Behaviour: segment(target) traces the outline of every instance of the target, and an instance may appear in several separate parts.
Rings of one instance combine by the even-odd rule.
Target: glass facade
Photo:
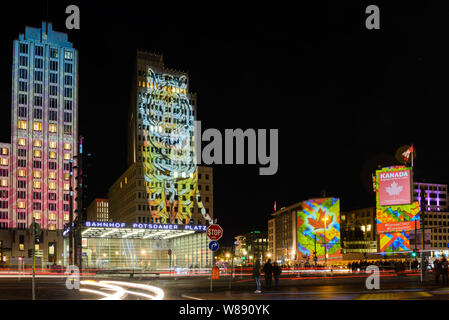
[[[83,265],[83,269],[133,269],[152,270],[174,268],[203,268],[210,267],[211,254],[208,248],[208,241],[206,233],[202,232],[166,239],[158,239],[128,238],[125,236],[118,238],[105,238],[101,237],[82,238]],[[69,265],[68,246],[69,246],[68,237],[64,238],[64,259],[65,265]]]

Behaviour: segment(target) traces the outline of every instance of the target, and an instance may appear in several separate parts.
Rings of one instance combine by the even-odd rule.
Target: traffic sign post
[[[39,234],[40,230],[40,226],[39,224],[35,222],[35,218],[33,216],[33,221],[31,225],[30,224],[30,229],[32,237],[32,241],[33,249],[32,247],[33,260],[33,264],[32,283],[32,300],[35,300],[35,249],[36,235]]]
[[[211,241],[217,241],[222,237],[223,233],[223,229],[217,224],[212,224],[214,225],[210,225],[207,229],[207,235]]]
[[[208,225],[207,231],[206,233],[210,240],[213,240],[209,243],[209,247],[212,252],[211,257],[211,268],[210,289],[211,293],[213,290],[213,279],[214,277],[213,272],[215,264],[214,263],[214,251],[216,251],[217,250],[219,246],[217,241],[222,237],[223,233],[223,229],[217,224],[213,224],[209,226]],[[215,250],[212,249],[214,248]]]

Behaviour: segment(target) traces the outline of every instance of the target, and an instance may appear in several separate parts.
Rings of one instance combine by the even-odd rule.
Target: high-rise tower
[[[8,229],[18,230],[12,233],[12,256],[24,256],[22,251],[32,247],[21,241],[28,238],[24,230],[28,229],[34,217],[44,231],[44,243],[39,245],[45,260],[56,262],[57,253],[63,249],[56,246],[65,223],[69,222],[70,185],[75,186],[74,178],[70,176],[70,162],[77,150],[77,90],[77,52],[69,41],[67,34],[53,31],[52,24],[43,22],[41,28],[26,27],[24,32],[13,44],[12,89],[12,127],[10,153]]]
[[[128,122],[128,169],[111,187],[109,193],[111,218],[116,221],[127,221],[148,223],[203,224],[212,220],[212,169],[207,167],[198,168],[196,164],[194,141],[194,126],[196,103],[196,95],[189,93],[187,73],[170,69],[164,67],[162,55],[138,51],[131,100],[131,104]],[[207,196],[202,199],[201,174],[204,179],[204,186]]]

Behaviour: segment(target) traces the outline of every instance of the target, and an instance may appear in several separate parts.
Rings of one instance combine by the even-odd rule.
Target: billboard
[[[325,251],[325,245],[328,258],[339,257],[341,252],[340,233],[340,202],[338,198],[320,198],[307,200],[302,203],[302,210],[297,212],[297,245],[298,255],[312,257],[316,247],[317,257],[324,257]]]
[[[396,170],[381,170],[376,173],[378,173],[379,193],[379,204],[382,206],[396,205],[409,204],[411,203],[411,169],[398,169]]]
[[[420,227],[420,207],[417,201],[412,202],[412,187],[413,183],[412,178],[412,168],[404,166],[393,166],[386,167],[376,171],[375,183],[376,199],[376,220],[377,232],[379,235],[379,246],[380,252],[387,252],[410,251],[410,237],[409,230],[413,230]]]

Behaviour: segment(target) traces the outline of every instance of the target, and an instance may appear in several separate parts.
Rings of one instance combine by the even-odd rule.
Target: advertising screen
[[[382,206],[409,204],[411,203],[411,170],[407,169],[400,169],[398,170],[378,171],[379,193],[379,204]]]
[[[338,198],[321,198],[304,201],[302,205],[302,210],[297,212],[297,224],[298,228],[297,233],[298,253],[312,258],[316,247],[317,257],[324,256],[325,252],[325,245],[329,259],[339,255],[341,251],[340,236],[340,202]]]

